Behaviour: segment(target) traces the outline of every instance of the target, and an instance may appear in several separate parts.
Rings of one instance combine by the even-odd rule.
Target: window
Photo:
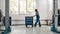
[[[36,0],[10,0],[10,14],[18,15],[19,14],[31,14],[33,11],[34,13],[34,11],[36,8]]]
[[[19,13],[18,10],[18,0],[10,0],[10,14],[18,14]]]
[[[20,14],[26,14],[26,0],[20,0]]]
[[[31,13],[30,14],[36,9],[36,1],[34,0],[27,0],[27,13]]]

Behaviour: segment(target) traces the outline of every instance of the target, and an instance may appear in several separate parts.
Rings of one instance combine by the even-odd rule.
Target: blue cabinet
[[[25,19],[25,24],[27,28],[27,25],[32,25],[33,28],[33,17],[31,16],[26,16]]]

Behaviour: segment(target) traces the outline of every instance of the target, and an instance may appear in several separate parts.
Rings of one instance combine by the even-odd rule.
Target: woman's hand
[[[35,17],[37,15],[32,16]]]

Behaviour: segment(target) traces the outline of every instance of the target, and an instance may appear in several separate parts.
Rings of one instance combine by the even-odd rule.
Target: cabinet
[[[25,18],[25,22],[26,28],[29,24],[30,25],[33,27],[33,17],[31,16],[26,16]]]

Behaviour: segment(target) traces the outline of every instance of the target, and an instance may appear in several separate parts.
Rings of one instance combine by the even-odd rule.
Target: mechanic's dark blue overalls
[[[40,19],[40,17],[38,11],[36,13],[36,17],[35,28],[38,23],[39,27],[41,26]]]

